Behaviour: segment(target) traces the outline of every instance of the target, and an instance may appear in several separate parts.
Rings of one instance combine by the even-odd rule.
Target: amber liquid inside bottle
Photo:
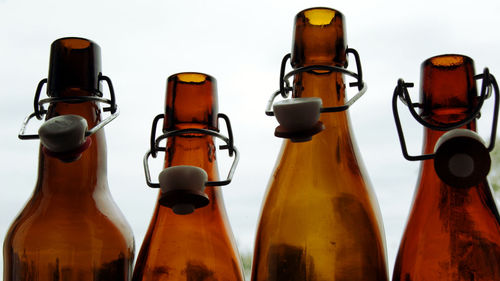
[[[80,159],[71,163],[65,163],[55,158],[48,157],[40,150],[38,177],[34,193],[8,231],[4,244],[4,281],[23,280],[45,280],[49,281],[64,280],[129,280],[134,256],[134,243],[131,230],[120,211],[112,199],[108,188],[106,172],[106,147],[104,129],[91,136],[93,144],[83,152]],[[101,119],[101,108],[95,101],[74,104],[66,103],[58,103],[50,105],[46,118],[68,114],[76,114],[86,119],[89,127],[94,127]],[[98,46],[87,40],[76,38],[65,38],[54,42],[52,46],[52,59],[64,56],[70,58],[77,57],[76,61],[88,58],[84,55],[94,51],[99,52]],[[50,95],[61,97],[89,96],[97,94],[77,85],[83,85],[77,82],[73,87],[57,88],[69,81],[56,77],[48,77],[51,82],[49,90],[58,89]],[[69,66],[78,69],[72,74],[88,71],[87,65],[78,64]],[[58,52],[57,48],[63,48],[66,52]],[[60,64],[68,62],[61,58]],[[82,57],[74,53],[85,53]],[[66,74],[72,71],[65,69]]]
[[[350,129],[348,112],[322,114],[321,119],[326,129],[313,137],[309,142],[295,143],[285,140],[266,194],[257,233],[252,274],[252,281],[268,280],[279,281],[301,280],[387,280],[383,229],[376,199],[363,170]],[[294,47],[292,55],[292,66],[297,67],[315,64],[337,65],[341,67],[345,65],[345,47],[342,14],[334,10],[320,8],[303,11],[297,15]],[[345,88],[342,74],[335,72],[314,71],[300,74],[294,79],[294,97],[322,97],[324,107],[344,106]]]
[[[197,209],[193,213],[186,215],[175,214],[171,209],[157,203],[154,212],[148,231],[145,237],[138,257],[133,276],[133,281],[146,280],[243,280],[241,267],[234,240],[227,218],[220,187],[206,187],[205,192],[209,198],[210,202],[207,206]],[[211,77],[200,73],[182,73],[169,77],[167,87],[167,102],[164,129],[170,130],[194,128],[217,130],[217,100],[215,80]],[[219,180],[214,142],[213,137],[200,134],[190,134],[168,138],[165,159],[165,167],[188,165],[200,167],[207,172],[209,181]]]
[[[406,228],[400,246],[394,270],[393,280],[398,281],[437,280],[461,281],[480,280],[500,280],[500,217],[486,179],[478,185],[465,188],[453,187],[442,182],[435,172],[433,160],[425,160],[422,164],[416,192]],[[477,101],[477,92],[475,82],[473,78],[474,72],[473,62],[470,58],[458,55],[445,55],[427,59],[422,65],[422,97],[423,111],[421,115],[424,119],[436,125],[448,124],[462,120],[475,108]],[[436,142],[445,132],[425,128],[424,133],[424,154],[433,153]],[[465,128],[476,131],[476,123],[471,121]]]

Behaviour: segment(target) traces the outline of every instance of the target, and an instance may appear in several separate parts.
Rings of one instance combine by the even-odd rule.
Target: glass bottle
[[[266,193],[256,237],[252,277],[252,281],[333,280],[387,280],[387,272],[383,228],[376,198],[367,179],[352,135],[347,111],[321,114],[320,120],[324,125],[324,130],[305,142],[285,140]],[[316,65],[343,67],[347,65],[343,14],[335,10],[326,8],[312,8],[300,12],[295,19],[295,30],[291,61],[292,67],[296,70],[301,67]],[[324,107],[341,107],[345,105],[345,86],[342,72],[323,70],[310,70],[295,74],[293,89],[293,98],[320,97]]]
[[[137,259],[132,280],[137,281],[158,280],[243,280],[241,267],[239,258],[225,209],[220,186],[209,186],[204,190],[209,201],[207,205],[187,214],[174,213],[175,208],[170,208],[162,204],[164,193],[160,191],[154,213]],[[198,129],[218,131],[218,109],[216,81],[213,77],[200,73],[180,73],[168,77],[163,133],[186,129]],[[197,133],[189,133],[168,137],[166,145],[164,167],[191,166],[199,167],[206,172],[209,181],[217,181],[219,177],[216,158],[216,149],[213,136]]]
[[[89,137],[91,144],[76,158],[64,162],[57,158],[48,156],[40,147],[38,177],[33,195],[10,227],[4,242],[4,281],[25,280],[129,280],[134,256],[134,242],[131,229],[113,200],[109,191],[107,180],[105,131],[101,129]],[[49,98],[61,102],[51,102],[47,111],[43,110],[38,113],[46,115],[46,121],[57,116],[76,115],[87,121],[89,129],[95,127],[101,120],[101,112],[99,103],[91,99],[102,95],[100,81],[104,79],[101,73],[100,47],[92,41],[80,38],[62,38],[52,43],[48,79],[41,81],[39,89],[48,80],[47,94]],[[60,99],[71,99],[75,102],[65,102]]]
[[[456,185],[445,178],[440,177],[435,169],[439,169],[437,160],[428,159],[422,162],[416,190],[408,220],[401,242],[395,265],[393,277],[394,281],[442,280],[457,281],[500,280],[500,217],[487,181],[485,177],[471,186]],[[477,93],[473,60],[463,55],[442,55],[427,59],[421,66],[421,109],[420,118],[434,126],[441,127],[457,123],[469,116],[473,116],[473,120],[459,128],[475,131],[477,115],[473,113],[481,102]],[[439,140],[447,131],[441,129],[426,127],[424,131],[424,155],[432,155]]]

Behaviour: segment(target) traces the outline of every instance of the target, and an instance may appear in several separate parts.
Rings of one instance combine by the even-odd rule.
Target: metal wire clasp
[[[413,156],[408,154],[404,135],[399,116],[397,102],[398,98],[406,105],[407,105],[412,116],[422,125],[433,130],[447,131],[461,127],[469,123],[480,115],[480,111],[485,100],[491,96],[492,88],[495,96],[493,116],[490,140],[487,149],[490,153],[494,148],[498,121],[499,93],[499,88],[496,80],[494,76],[490,74],[488,68],[485,68],[482,74],[475,75],[474,79],[482,79],[481,93],[479,97],[477,105],[473,111],[462,120],[448,124],[443,124],[435,125],[426,121],[416,112],[415,107],[422,107],[422,105],[418,103],[413,103],[408,92],[408,88],[414,87],[414,83],[406,83],[403,79],[399,79],[394,91],[392,101],[392,106],[394,118],[403,155],[408,161],[414,161],[432,159],[435,157],[435,153]]]
[[[151,135],[150,150],[147,151],[143,159],[144,170],[145,174],[146,182],[149,187],[156,188],[160,187],[160,183],[153,183],[151,179],[148,161],[149,156],[156,158],[158,152],[166,152],[166,147],[160,146],[160,142],[165,139],[171,137],[189,134],[200,134],[209,135],[220,139],[226,143],[223,145],[219,146],[219,149],[227,149],[230,157],[234,157],[234,159],[226,179],[221,181],[206,181],[204,186],[223,186],[228,185],[231,181],[239,160],[239,153],[233,143],[233,135],[229,119],[225,114],[219,113],[217,117],[224,120],[226,124],[228,135],[227,137],[213,130],[205,129],[193,128],[177,130],[167,131],[157,138],[156,137],[156,132],[158,121],[164,118],[164,114],[160,114],[155,117],[153,121]]]
[[[23,122],[20,131],[18,135],[19,139],[25,140],[32,139],[38,139],[40,138],[38,134],[25,134],[26,128],[31,119],[35,117],[39,120],[42,120],[47,111],[44,107],[45,104],[50,104],[62,102],[63,103],[80,103],[92,101],[105,103],[110,106],[103,108],[104,113],[108,111],[112,114],[92,128],[87,130],[85,133],[85,137],[92,135],[116,118],[118,116],[119,112],[116,102],[114,89],[110,78],[101,74],[99,74],[98,80],[106,82],[108,86],[110,95],[110,99],[103,98],[103,93],[99,91],[96,96],[86,96],[64,97],[51,97],[40,100],[41,91],[43,87],[47,82],[47,78],[41,80],[38,85],[35,93],[34,102],[34,112],[27,116]]]
[[[344,105],[335,107],[322,107],[320,110],[321,113],[336,112],[345,111],[365,93],[367,89],[367,85],[363,80],[362,69],[358,52],[353,48],[346,49],[346,54],[352,54],[354,57],[356,62],[357,74],[342,67],[323,65],[314,65],[297,68],[285,74],[286,67],[286,63],[291,57],[290,53],[284,56],[281,63],[279,84],[279,89],[273,93],[267,103],[265,113],[269,116],[275,116],[272,108],[274,101],[279,94],[285,99],[289,97],[289,92],[293,89],[290,85],[289,79],[296,74],[318,70],[335,72],[339,72],[355,78],[358,81],[349,83],[349,87],[358,87],[358,93],[348,100]]]

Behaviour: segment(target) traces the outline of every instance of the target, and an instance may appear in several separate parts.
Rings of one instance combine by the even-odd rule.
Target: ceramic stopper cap
[[[76,115],[61,115],[50,119],[43,123],[38,132],[40,137],[40,140],[43,146],[50,151],[58,153],[72,151],[77,149],[85,143],[85,134],[88,126],[86,121],[83,117]]]
[[[451,186],[462,187],[469,187],[477,184],[485,179],[490,169],[491,159],[488,150],[480,136],[476,133],[470,130],[464,129],[455,129],[444,134],[437,142],[435,148],[435,155],[434,164],[436,172],[441,179],[447,184]]]
[[[288,131],[302,131],[310,129],[318,122],[320,115],[320,110],[322,106],[322,102],[321,98],[310,97],[312,98],[294,98],[276,102],[273,106],[274,113],[278,121],[283,128]]]
[[[194,209],[202,207],[208,204],[208,199],[204,192],[205,187],[208,177],[207,173],[203,169],[193,166],[182,165],[178,166],[174,166],[164,169],[159,175],[159,181],[161,190],[160,203],[161,204],[170,208],[177,214],[188,214],[193,213]]]

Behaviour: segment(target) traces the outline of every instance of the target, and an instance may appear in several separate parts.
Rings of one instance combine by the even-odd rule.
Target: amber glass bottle
[[[8,231],[4,244],[4,281],[25,280],[103,280],[129,280],[134,256],[134,243],[131,230],[110,194],[107,181],[106,147],[104,129],[91,136],[92,144],[84,151],[79,159],[68,164],[56,158],[49,157],[40,150],[39,159],[38,179],[32,196]],[[47,95],[54,98],[68,98],[100,95],[99,75],[100,75],[100,47],[89,40],[79,38],[63,38],[52,43]],[[78,103],[55,102],[49,106],[46,119],[61,115],[72,114],[85,118],[90,129],[101,121],[100,105],[93,101]]]
[[[364,280],[388,280],[383,229],[376,199],[363,170],[350,129],[348,114],[344,112],[322,114],[320,119],[326,127],[324,131],[314,136],[307,142],[293,142],[285,140],[266,194],[257,233],[252,274],[252,281],[269,281]],[[315,8],[300,12],[295,18],[295,31],[292,55],[292,66],[296,68],[311,65],[323,65],[344,67],[346,63],[346,45],[344,31],[344,17],[340,12],[325,8]],[[293,97],[321,97],[324,107],[343,106],[345,101],[345,86],[342,74],[337,72],[311,71],[296,75],[293,86]]]
[[[473,187],[455,187],[445,184],[436,174],[433,160],[425,160],[422,164],[416,192],[404,235],[401,242],[394,270],[393,281],[441,280],[445,281],[500,280],[500,217],[489,186],[486,179]],[[428,59],[422,65],[421,88],[422,118],[433,125],[442,126],[462,120],[475,109],[478,101],[473,62],[470,58],[459,55],[443,55]],[[437,140],[446,132],[425,128],[424,133],[424,155],[433,153]],[[462,128],[475,131],[477,127],[474,120]]]
[[[197,209],[192,213],[185,215],[177,215],[169,208],[157,203],[154,212],[150,225],[138,256],[132,280],[136,281],[183,280],[199,281],[204,280],[243,280],[239,257],[228,221],[220,187],[208,187],[204,190],[210,200],[207,206]],[[218,109],[216,82],[213,77],[199,73],[181,73],[168,77],[164,131],[168,131],[191,128],[206,129],[218,131],[217,121]],[[208,181],[218,181],[218,173],[214,141],[212,136],[200,134],[189,134],[167,138],[164,168],[175,166],[186,165],[199,167],[205,170],[208,175]]]

